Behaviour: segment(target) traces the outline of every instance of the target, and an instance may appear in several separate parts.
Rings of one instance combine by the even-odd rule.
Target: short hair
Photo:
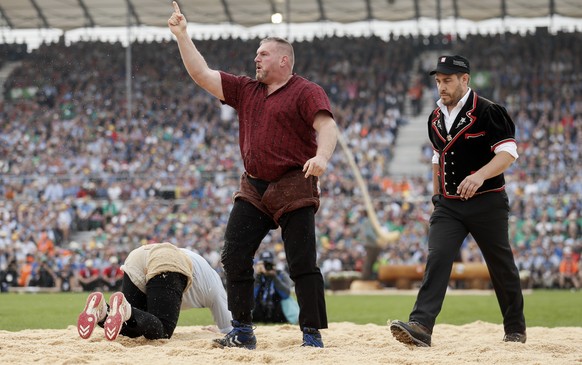
[[[285,39],[280,37],[266,37],[260,41],[260,45],[263,45],[264,43],[273,42],[277,43],[277,45],[283,49],[288,55],[290,59],[291,68],[293,68],[294,62],[294,51],[293,47],[291,43]]]

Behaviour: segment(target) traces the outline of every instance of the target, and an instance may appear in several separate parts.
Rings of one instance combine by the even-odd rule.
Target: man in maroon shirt
[[[176,37],[183,62],[189,74],[196,83],[223,102],[237,110],[240,128],[239,143],[245,171],[241,177],[240,190],[235,193],[233,206],[226,229],[222,260],[225,270],[229,309],[233,316],[233,330],[223,338],[214,341],[218,346],[254,349],[256,345],[251,313],[254,305],[253,292],[253,258],[262,240],[270,231],[280,226],[291,277],[295,283],[296,293],[300,309],[299,324],[303,334],[303,346],[324,347],[319,329],[327,328],[323,278],[316,262],[315,215],[319,205],[318,177],[324,173],[335,148],[338,133],[327,96],[321,87],[293,73],[294,54],[292,45],[284,39],[271,37],[261,41],[254,60],[256,65],[256,79],[210,69],[187,33],[187,21],[174,1],[174,12],[168,21],[169,28]]]

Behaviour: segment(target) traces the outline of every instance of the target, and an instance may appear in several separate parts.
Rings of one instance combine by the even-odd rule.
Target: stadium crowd
[[[119,43],[79,42],[67,46],[62,43],[46,45],[22,57],[22,63],[4,84],[4,100],[0,102],[0,173],[0,279],[3,287],[54,286],[60,290],[90,290],[114,286],[116,268],[133,248],[143,243],[169,241],[200,253],[220,273],[220,247],[232,196],[242,169],[238,150],[236,116],[187,78],[176,45],[168,41],[132,44],[132,111],[128,119],[124,49]],[[506,175],[511,211],[511,239],[525,285],[534,288],[579,287],[577,266],[582,248],[582,171],[579,160],[582,134],[582,33],[576,32],[549,34],[540,30],[529,34],[469,35],[440,46],[439,52],[465,54],[480,73],[473,74],[471,86],[507,107],[516,124],[520,157]],[[426,237],[432,187],[427,160],[427,176],[393,176],[388,169],[399,128],[407,122],[404,113],[413,88],[433,88],[424,62],[412,62],[436,47],[419,37],[403,36],[384,41],[379,38],[332,37],[294,43],[299,61],[294,70],[322,85],[330,97],[335,117],[367,184],[379,219],[388,229],[401,231],[399,242],[382,250],[376,264],[423,264],[427,254]],[[337,271],[362,271],[366,253],[366,216],[362,196],[342,150],[338,148],[321,183],[323,197],[317,221],[320,266],[325,276]],[[197,42],[211,67],[253,75],[254,65],[247,49],[259,40],[222,39]],[[482,261],[479,250],[469,236],[461,251],[461,260],[468,262]],[[283,247],[277,230],[264,241],[264,248],[279,253]],[[427,159],[432,151],[423,146]]]

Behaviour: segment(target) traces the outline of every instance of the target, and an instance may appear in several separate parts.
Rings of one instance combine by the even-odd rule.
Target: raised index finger
[[[180,9],[176,1],[173,1],[173,5],[175,13],[180,14],[181,14]]]

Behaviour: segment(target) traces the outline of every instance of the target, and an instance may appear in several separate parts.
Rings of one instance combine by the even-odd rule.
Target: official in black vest
[[[429,253],[423,281],[408,322],[393,321],[390,327],[393,335],[399,342],[419,346],[430,346],[432,331],[446,293],[453,263],[466,236],[470,233],[478,244],[487,265],[502,314],[505,334],[503,341],[526,343],[526,326],[523,312],[524,304],[519,275],[509,242],[508,231],[509,205],[503,172],[518,158],[514,124],[504,107],[477,95],[468,85],[470,80],[470,65],[466,58],[456,55],[439,57],[437,67],[429,74],[434,75],[440,98],[437,102],[438,107],[431,114],[428,121],[428,134],[434,150],[433,163],[433,198],[434,210],[431,217],[428,240]]]

